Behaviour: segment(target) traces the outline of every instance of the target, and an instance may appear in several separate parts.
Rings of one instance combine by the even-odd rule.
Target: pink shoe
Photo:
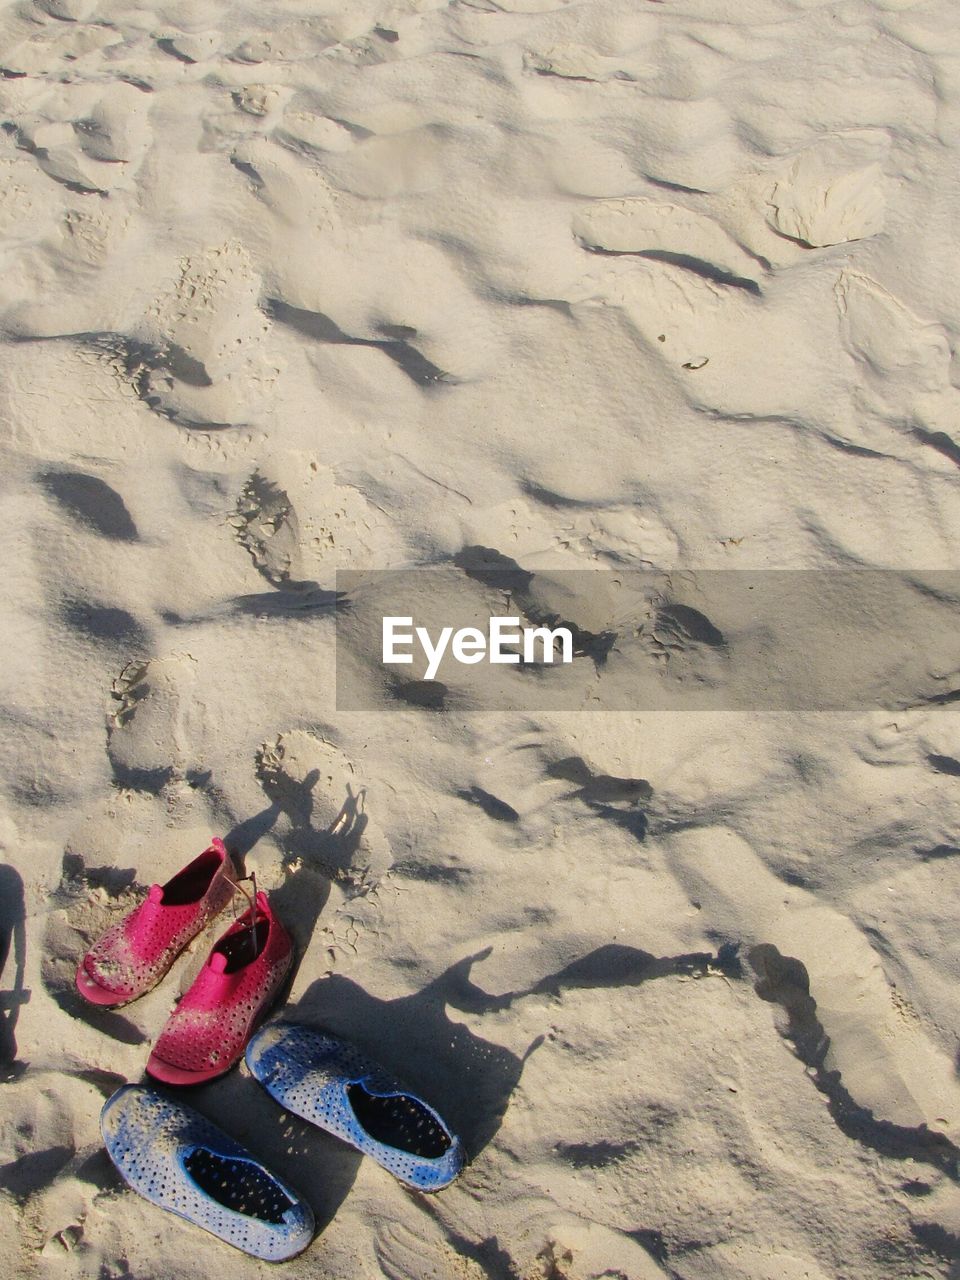
[[[201,930],[228,904],[235,890],[230,878],[237,873],[222,841],[215,837],[209,847],[163,886],[154,883],[144,901],[126,917],[104,933],[83,958],[76,973],[77,990],[89,1002],[107,1007],[126,1004],[152,989],[168,971],[176,957]]]
[[[292,939],[271,910],[266,893],[256,893],[256,928],[253,927],[253,908],[249,909],[219,938],[204,966],[169,1018],[147,1062],[146,1071],[156,1079],[172,1086],[204,1083],[228,1071],[239,1060],[252,1033],[273,1002],[291,966],[294,954]]]

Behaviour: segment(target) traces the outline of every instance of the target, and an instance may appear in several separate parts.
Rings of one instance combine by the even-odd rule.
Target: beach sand
[[[960,12],[946,0],[455,0],[333,0],[134,6],[114,0],[19,0],[0,11],[0,479],[4,584],[0,836],[0,1271],[41,1280],[182,1280],[205,1274],[407,1280],[885,1280],[960,1275],[960,954],[954,929],[960,877],[960,725],[956,658],[901,675],[903,619],[892,609],[877,622],[897,693],[825,713],[789,706],[698,710],[603,704],[604,664],[581,661],[582,702],[562,708],[477,709],[452,681],[434,702],[380,681],[349,625],[335,648],[335,571],[451,566],[470,548],[543,578],[562,570],[889,570],[893,585],[959,565],[958,408]],[[293,934],[302,957],[286,1011],[347,1036],[424,1095],[465,1139],[470,1166],[439,1196],[416,1195],[335,1139],[283,1114],[242,1067],[188,1099],[304,1192],[322,1228],[312,1247],[278,1274],[127,1191],[101,1146],[98,1110],[118,1085],[141,1079],[149,1047],[225,924],[216,921],[147,997],[117,1012],[84,1008],[72,986],[77,960],[101,931],[203,849],[215,833],[242,855]],[[824,676],[857,658],[856,647],[817,643],[804,660]],[[337,663],[357,675],[366,705],[337,710]],[[593,632],[627,632],[603,603],[574,620]],[[753,669],[731,647],[728,669],[749,687]]]

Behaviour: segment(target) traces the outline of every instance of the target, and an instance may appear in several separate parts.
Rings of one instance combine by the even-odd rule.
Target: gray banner
[[[529,571],[484,548],[471,548],[443,567],[400,571],[340,571],[337,576],[337,706],[342,710],[417,706],[429,709],[548,711],[617,710],[858,710],[873,707],[893,708],[960,699],[960,571],[826,570],[777,571]]]

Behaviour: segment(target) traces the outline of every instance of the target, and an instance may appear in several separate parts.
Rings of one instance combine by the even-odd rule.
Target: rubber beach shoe
[[[103,1107],[100,1120],[102,1136],[109,1156],[127,1184],[147,1200],[201,1227],[246,1253],[267,1261],[283,1261],[303,1251],[313,1238],[315,1224],[311,1209],[297,1193],[255,1159],[252,1154],[195,1111],[144,1086],[126,1085],[113,1094]]]
[[[464,1166],[463,1144],[454,1136],[437,1112],[346,1043],[322,1031],[276,1020],[263,1027],[250,1041],[245,1055],[249,1070],[283,1108],[332,1133],[368,1155],[403,1182],[422,1191],[434,1192],[450,1184]]]
[[[163,886],[154,884],[141,904],[102,935],[81,960],[76,977],[77,990],[89,1003],[113,1007],[131,1002],[154,987],[193,938],[229,903],[235,891],[231,879],[235,872],[230,856],[221,840],[215,837],[209,847]]]
[[[253,1031],[267,1013],[292,965],[294,950],[290,936],[272,911],[266,893],[258,892],[253,907],[240,916],[217,941],[201,971],[168,1020],[149,1057],[146,1070],[154,1078],[170,1085],[198,1085],[223,1074],[238,1062]]]

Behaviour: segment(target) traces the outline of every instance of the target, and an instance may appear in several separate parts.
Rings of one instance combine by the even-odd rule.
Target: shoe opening
[[[283,1224],[285,1214],[296,1204],[264,1170],[246,1160],[227,1158],[205,1147],[196,1147],[184,1160],[184,1167],[202,1191],[228,1209],[262,1221],[278,1225]]]
[[[215,944],[213,951],[223,954],[226,958],[226,965],[223,972],[232,973],[249,964],[260,955],[266,945],[270,928],[269,920],[260,917],[254,929],[248,926],[226,936]]]
[[[181,906],[199,901],[209,888],[213,876],[221,864],[221,860],[215,849],[209,848],[163,886],[162,903],[167,906]]]
[[[358,1082],[347,1087],[348,1098],[360,1124],[378,1142],[415,1155],[433,1159],[442,1156],[452,1145],[450,1136],[423,1104],[404,1094],[382,1097],[371,1094]]]

